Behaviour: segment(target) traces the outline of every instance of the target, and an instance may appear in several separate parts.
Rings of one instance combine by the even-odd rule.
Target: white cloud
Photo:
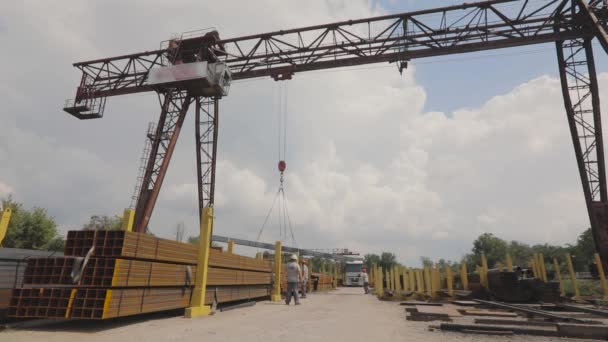
[[[420,255],[456,259],[469,250],[471,240],[483,231],[522,241],[562,243],[572,241],[588,224],[557,78],[549,76],[536,78],[489,100],[478,108],[459,109],[452,113],[424,112],[427,91],[416,80],[415,60],[402,77],[392,67],[296,75],[288,84],[289,95],[286,193],[298,243],[305,247],[346,247],[366,252],[394,251],[402,261],[417,262]],[[293,2],[264,0],[244,11],[240,2],[208,3],[182,0],[175,2],[145,2],[146,10],[141,12],[142,2],[109,1],[90,3],[68,0],[61,6],[39,6],[39,2],[0,3],[0,21],[8,60],[0,65],[0,98],[4,106],[0,139],[0,196],[14,191],[17,200],[48,208],[63,229],[80,226],[90,214],[117,214],[129,203],[147,122],[155,120],[159,110],[153,94],[110,99],[103,120],[80,122],[59,111],[63,99],[73,93],[79,74],[69,65],[74,61],[152,49],[172,33],[213,25],[226,37],[383,13],[365,1]],[[278,188],[275,98],[277,82],[261,81],[234,83],[230,96],[222,100],[215,231],[220,234],[254,239]],[[176,222],[185,221],[192,235],[198,231],[192,117],[188,117],[152,219],[151,230],[168,238]],[[275,223],[265,230],[263,240],[272,241],[279,237]],[[608,74],[601,74],[601,88],[608,86]]]

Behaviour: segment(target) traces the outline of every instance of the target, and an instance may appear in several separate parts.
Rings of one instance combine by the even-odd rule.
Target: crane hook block
[[[286,167],[286,162],[282,160],[278,162],[278,168],[281,173],[285,171]]]

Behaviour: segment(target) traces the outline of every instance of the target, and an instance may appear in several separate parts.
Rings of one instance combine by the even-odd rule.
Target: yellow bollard
[[[432,296],[432,287],[431,272],[429,267],[425,267],[424,270],[424,283],[426,295],[431,296]]]
[[[122,225],[121,229],[124,231],[129,231],[130,233],[133,229],[135,214],[135,210],[131,209],[132,208],[128,208],[124,210],[122,221]]]
[[[482,253],[481,260],[482,260],[482,264],[480,278],[483,287],[488,288],[488,277],[487,279],[488,266],[487,259],[484,253]]]
[[[506,263],[507,271],[509,272],[513,272],[513,265],[512,260],[510,254],[507,254],[506,257]]]
[[[11,208],[6,208],[3,212],[1,217],[0,218],[0,246],[2,245],[2,241],[3,241],[7,233],[9,223],[11,218],[12,212]]]
[[[565,297],[565,289],[561,275],[561,271],[559,265],[559,264],[556,258],[553,259],[553,260],[556,276],[559,282],[560,290],[560,296]]]
[[[463,290],[467,291],[468,289],[468,272],[467,267],[465,262],[464,261],[461,263],[460,272],[460,277]]]
[[[576,279],[576,275],[574,271],[574,268],[571,259],[570,254],[566,254],[566,260],[571,281],[574,293],[575,299],[579,297],[580,297],[580,292],[577,283]]]
[[[604,271],[602,261],[598,253],[595,253],[594,256],[600,281],[604,292],[604,299],[608,298],[608,284],[607,284]]]
[[[227,252],[233,254],[234,252],[234,242],[233,240],[229,240],[228,243],[227,248]]]
[[[200,231],[197,262],[197,269],[195,283],[195,287],[193,291],[191,300],[190,307],[186,308],[185,315],[188,318],[193,318],[208,315],[210,314],[210,306],[205,305],[205,299],[208,271],[209,257],[209,253],[211,242],[211,233],[213,226],[213,208],[202,208],[202,220],[200,226]]]
[[[448,264],[445,268],[446,277],[447,289],[449,296],[453,296],[454,292],[453,291],[453,279],[452,270],[450,266]]]
[[[282,248],[281,241],[276,241],[275,244],[274,272],[274,284],[271,297],[271,301],[276,302],[281,301],[281,291],[282,269]]]

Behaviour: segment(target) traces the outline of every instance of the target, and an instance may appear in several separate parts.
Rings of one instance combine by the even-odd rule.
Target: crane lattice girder
[[[333,23],[214,41],[202,37],[182,38],[181,42],[188,42],[190,47],[194,46],[204,53],[228,64],[235,80],[269,76],[281,79],[290,77],[295,72],[308,71],[383,62],[397,62],[420,58],[504,48],[598,36],[602,40],[608,15],[604,4],[598,1],[583,5],[573,5],[583,0],[550,0],[538,2],[515,0],[494,0],[384,16]],[[155,90],[146,81],[148,73],[152,68],[167,65],[173,51],[170,47],[153,51],[83,62],[73,64],[84,73],[76,98],[113,96]]]

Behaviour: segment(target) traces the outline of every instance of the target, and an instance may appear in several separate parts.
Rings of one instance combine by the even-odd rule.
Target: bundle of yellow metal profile
[[[210,267],[208,275],[207,285],[262,285],[271,284],[272,280],[272,274],[265,272],[259,272],[238,270]]]
[[[191,293],[191,288],[146,288],[142,289],[78,289],[72,301],[70,310],[65,316],[74,319],[105,319],[166,310],[185,308],[189,304]]]

